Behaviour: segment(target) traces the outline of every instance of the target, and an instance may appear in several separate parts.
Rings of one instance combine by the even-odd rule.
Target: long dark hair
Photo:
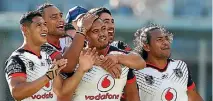
[[[164,33],[169,35],[168,36],[171,43],[173,40],[173,34],[169,32],[164,28],[158,25],[152,24],[147,27],[144,27],[140,29],[137,30],[134,34],[135,40],[134,38],[133,42],[135,46],[134,51],[135,51],[141,55],[143,57],[141,58],[147,59],[148,55],[148,54],[143,48],[144,44],[150,44],[151,37],[150,32],[156,29],[158,29]]]

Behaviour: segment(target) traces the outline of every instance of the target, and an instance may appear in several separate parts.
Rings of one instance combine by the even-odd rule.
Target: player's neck
[[[152,65],[153,65],[158,68],[160,69],[164,69],[166,66],[168,61],[166,60],[168,59],[160,59],[149,56],[148,57],[146,60],[146,63]]]
[[[29,51],[33,53],[37,56],[40,56],[41,47],[39,44],[39,46],[34,44],[33,42],[24,42],[22,46],[23,48],[24,49]]]
[[[97,51],[99,55],[103,55],[106,56],[108,52],[109,48],[109,46],[106,47],[106,48],[99,50],[97,48]]]
[[[59,37],[57,36],[48,35],[47,40],[47,42],[57,47],[61,46],[60,45]]]

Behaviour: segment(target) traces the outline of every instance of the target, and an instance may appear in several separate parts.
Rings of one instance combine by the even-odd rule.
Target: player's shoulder
[[[21,48],[19,48],[17,49],[11,53],[11,54],[7,60],[14,59],[14,57],[22,57],[26,55],[23,53],[27,52],[23,49]]]
[[[23,54],[25,51],[21,49],[18,49],[13,52],[12,53],[9,57],[8,59],[7,57],[7,61],[6,59],[5,64],[6,68],[5,69],[8,67],[12,66],[13,65],[24,67],[24,63],[22,59],[20,58],[25,56]]]
[[[48,43],[43,44],[41,47],[41,51],[43,52],[47,52],[45,53],[49,55],[54,54],[52,53],[59,51],[53,47],[55,46],[53,46]]]
[[[183,69],[187,68],[188,70],[188,67],[185,61],[177,59],[168,59],[170,60],[169,64],[171,64],[167,66],[170,68],[176,69],[180,68]]]
[[[46,43],[42,45],[41,48],[42,51],[51,50],[55,49],[54,48],[53,46],[47,43]]]
[[[181,64],[179,63],[183,64],[186,64],[186,62],[182,60],[177,59],[173,59],[171,58],[169,59],[170,63],[176,63]]]

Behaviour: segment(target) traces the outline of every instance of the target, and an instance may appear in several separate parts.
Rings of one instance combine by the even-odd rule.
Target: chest
[[[120,78],[118,79],[113,78],[111,74],[110,74],[106,71],[100,67],[98,66],[93,66],[93,68],[91,69],[84,75],[80,84],[80,88],[81,88],[84,90],[94,90],[102,92],[112,91],[116,89],[119,89],[119,92],[121,88],[122,90],[125,84],[126,84],[128,72],[129,70],[129,68],[122,68],[122,73]],[[84,89],[82,88],[86,88]]]
[[[35,57],[29,56],[25,56],[25,58],[23,58],[26,68],[27,78],[28,81],[32,81],[37,79],[44,75],[48,70],[50,67],[52,63],[51,59],[46,55],[42,55],[42,58]],[[31,57],[32,58],[27,58],[27,57]]]
[[[167,69],[166,71],[162,72],[152,68],[146,68],[143,70],[135,71],[136,79],[137,77],[137,82],[139,89],[140,96],[139,97],[149,99],[145,101],[153,101],[161,99],[167,99],[164,101],[166,101],[169,99],[172,101],[171,99],[177,99],[179,101],[178,99],[182,98],[187,98],[186,93],[187,89],[188,77],[188,72],[187,67],[182,67],[172,66],[170,65]],[[185,100],[180,100],[180,101],[184,101]]]

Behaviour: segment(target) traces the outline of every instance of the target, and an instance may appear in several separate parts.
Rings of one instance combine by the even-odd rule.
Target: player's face
[[[102,13],[100,16],[100,17],[104,22],[107,26],[108,33],[109,37],[109,43],[113,42],[114,38],[115,30],[114,20],[110,14],[106,13]]]
[[[64,27],[65,22],[64,21],[62,17],[63,14],[61,12],[57,7],[53,6],[49,7],[44,9],[44,13],[43,17],[44,19],[47,23],[47,27],[49,31],[48,35],[49,34],[57,36],[61,36],[65,34]]]
[[[150,47],[150,54],[151,54],[156,57],[159,58],[169,58],[171,53],[171,51],[170,47],[171,43],[169,41],[168,35],[164,33],[158,29],[151,31],[150,36],[151,34]]]
[[[87,35],[87,38],[89,47],[95,47],[100,50],[106,48],[108,44],[108,35],[107,28],[103,21],[100,19],[99,19],[95,21],[92,26]]]
[[[41,45],[47,42],[47,37],[46,39],[48,31],[48,30],[46,26],[46,23],[42,17],[36,16],[38,17],[34,17],[32,20],[32,21],[31,25],[27,28],[28,33],[27,35],[27,39],[28,37],[30,41],[31,40],[34,44],[39,45]]]

